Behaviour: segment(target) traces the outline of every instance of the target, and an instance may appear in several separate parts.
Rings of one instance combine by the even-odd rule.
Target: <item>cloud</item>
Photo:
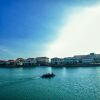
[[[77,54],[81,54],[93,52],[100,53],[100,49],[99,45],[100,41],[99,36],[100,38],[100,5],[95,5],[97,6],[85,7],[80,7],[79,9],[75,10],[74,10],[73,14],[70,15],[69,21],[65,21],[65,25],[60,28],[62,29],[59,29],[59,35],[57,39],[48,46],[48,49],[46,53],[47,56],[52,57],[56,56],[60,57],[71,56]]]

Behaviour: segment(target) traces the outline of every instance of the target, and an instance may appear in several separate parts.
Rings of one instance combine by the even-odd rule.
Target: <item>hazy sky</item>
[[[99,36],[100,38],[100,27],[99,29],[100,23],[100,0],[0,0],[0,59],[14,59],[18,57],[21,57],[25,58],[30,57],[45,56],[52,57],[56,56],[61,57],[71,56],[77,54],[86,54],[92,52],[100,53],[100,49],[99,45],[100,41]]]

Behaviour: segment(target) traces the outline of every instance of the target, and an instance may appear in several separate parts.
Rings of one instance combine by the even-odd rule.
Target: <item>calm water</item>
[[[0,68],[0,100],[100,100],[100,67],[88,67],[82,68],[84,67],[68,68],[64,68],[66,67],[60,68],[42,67],[37,67],[33,68],[12,68],[14,69],[8,68]],[[46,72],[50,72],[53,71],[56,75],[57,76],[51,79],[42,79],[38,77],[41,75]]]

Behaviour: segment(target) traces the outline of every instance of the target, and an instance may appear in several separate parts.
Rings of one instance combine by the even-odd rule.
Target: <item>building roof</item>
[[[0,60],[0,62],[7,62],[4,60]]]

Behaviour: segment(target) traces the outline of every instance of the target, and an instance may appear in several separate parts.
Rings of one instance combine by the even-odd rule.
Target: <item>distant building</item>
[[[16,61],[16,65],[18,66],[22,66],[24,63],[24,59],[22,58],[17,58]]]
[[[78,59],[83,63],[100,63],[100,54],[91,53],[87,55],[79,55],[73,57],[77,59]]]
[[[79,63],[79,59],[72,57],[66,57],[68,58],[64,58],[64,65],[69,64],[75,64]]]
[[[47,57],[37,57],[36,60],[37,64],[40,65],[49,65],[49,58]]]
[[[83,65],[84,63],[89,64],[94,63],[94,59],[92,58],[86,58],[82,59],[82,61]]]
[[[35,58],[28,58],[24,60],[24,65],[29,66],[29,65],[32,66],[32,65],[36,65],[36,63],[37,63]]]
[[[51,65],[59,65],[59,66],[63,64],[63,59],[62,58],[54,57],[56,58],[52,58],[51,61]]]
[[[76,55],[72,58],[81,59],[86,58],[88,56],[86,55]]]
[[[96,54],[90,53],[91,57],[92,55],[94,59],[94,63],[100,63],[100,54]]]
[[[8,60],[7,62],[6,60],[6,65],[11,65],[15,66],[16,64],[16,60]]]
[[[0,60],[0,65],[5,65],[6,63],[6,61],[4,60]]]

